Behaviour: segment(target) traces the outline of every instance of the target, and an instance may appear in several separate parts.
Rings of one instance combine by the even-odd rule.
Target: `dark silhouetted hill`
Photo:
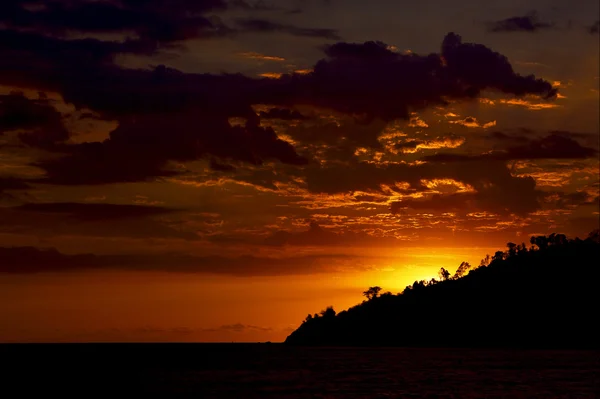
[[[464,261],[454,275],[442,268],[439,279],[416,282],[397,295],[390,293],[380,294],[381,287],[372,287],[363,293],[369,300],[338,314],[330,307],[318,314],[308,316],[298,329],[288,336],[285,343],[295,345],[334,346],[419,346],[442,347],[512,347],[535,348],[600,348],[600,239],[597,229],[586,239],[569,239],[561,234],[531,237],[530,245],[507,243],[508,249],[486,257],[477,268],[469,271],[470,265]]]

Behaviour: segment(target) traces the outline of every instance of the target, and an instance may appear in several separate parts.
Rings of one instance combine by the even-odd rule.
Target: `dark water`
[[[30,397],[34,394],[91,397],[240,398],[279,398],[283,399],[318,398],[328,399],[381,398],[600,398],[600,351],[555,351],[521,350],[357,348],[292,348],[277,344],[227,344],[219,345],[199,344],[107,345],[52,345],[0,346],[2,392],[17,392],[5,398]]]

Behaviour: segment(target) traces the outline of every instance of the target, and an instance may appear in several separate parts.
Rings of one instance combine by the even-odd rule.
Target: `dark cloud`
[[[554,134],[538,139],[529,139],[518,136],[514,137],[502,134],[495,134],[495,138],[524,142],[524,144],[509,147],[504,150],[498,150],[480,155],[471,155],[443,153],[427,156],[423,159],[430,162],[461,162],[491,160],[502,161],[532,159],[581,159],[594,157],[598,153],[595,149],[583,146],[573,139],[559,134]]]
[[[524,142],[528,142],[530,138],[520,135],[508,134],[504,132],[498,131],[494,131],[489,134],[489,138],[499,141],[513,141],[522,143]]]
[[[10,234],[23,234],[40,237],[78,236],[85,237],[105,237],[110,238],[121,237],[146,239],[155,238],[173,238],[185,240],[197,240],[199,236],[193,231],[182,230],[179,224],[181,216],[176,209],[138,205],[96,204],[90,203],[31,203],[23,205],[8,207],[0,207],[0,232]]]
[[[380,134],[386,126],[385,122],[379,119],[368,124],[359,122],[355,118],[342,116],[333,121],[326,119],[316,119],[294,126],[289,126],[286,131],[293,139],[306,144],[327,144],[329,155],[337,154],[333,158],[340,160],[344,159],[346,153],[353,156],[354,152],[354,147],[358,146],[363,147],[380,148],[381,144],[378,140]]]
[[[571,208],[575,208],[579,206],[588,205],[599,204],[599,200],[597,196],[595,197],[584,191],[580,191],[572,192],[567,193],[562,191],[558,191],[554,192],[549,192],[545,193],[544,202],[551,204],[555,207],[560,209]]]
[[[67,255],[59,252],[55,249],[43,249],[32,247],[24,247],[4,248],[0,247],[0,273],[23,274],[80,271],[100,269],[111,270],[163,271],[185,273],[218,274],[246,277],[253,276],[279,276],[302,275],[318,273],[326,273],[335,270],[335,264],[342,262],[348,267],[361,267],[357,257],[344,255],[311,255],[282,258],[274,258],[247,256],[232,257],[212,256],[197,256],[173,254],[138,255],[95,255],[91,254],[73,255]]]
[[[551,23],[539,22],[537,14],[538,13],[532,12],[524,16],[513,17],[493,22],[488,24],[488,31],[493,32],[536,32],[540,30],[546,30],[555,28],[555,24]]]
[[[4,191],[5,190],[22,190],[30,188],[30,187],[25,181],[18,179],[12,178],[0,177],[0,192]]]
[[[9,202],[15,199],[15,196],[7,191],[18,191],[27,190],[31,187],[27,183],[27,182],[20,179],[13,178],[7,177],[0,177],[0,201],[7,201]]]
[[[541,209],[539,201],[542,195],[539,191],[535,191],[535,181],[531,178],[524,178],[514,181],[511,189],[516,191],[505,191],[505,187],[495,186],[486,187],[475,193],[437,194],[421,199],[408,199],[391,203],[391,212],[395,214],[402,213],[406,210],[411,209],[423,212],[434,212],[438,213],[449,212],[457,212],[463,214],[469,212],[489,212],[494,214],[523,216]],[[522,196],[518,190],[523,190]]]
[[[173,213],[180,210],[156,206],[117,204],[91,203],[27,203],[14,209],[18,211],[55,214],[60,214],[72,218],[84,221],[105,220],[137,218],[157,216]]]
[[[97,267],[99,262],[97,257],[93,255],[81,255],[71,256],[60,253],[55,248],[47,249],[40,249],[32,247],[26,247],[4,248],[0,247],[0,273],[19,273],[19,274],[51,271],[56,272],[60,271],[77,270],[78,268]]]
[[[598,151],[591,148],[584,147],[576,141],[571,138],[555,134],[536,140],[532,140],[526,145],[509,147],[506,152],[508,159],[578,159],[594,157]]]
[[[273,4],[269,2],[262,0],[251,1],[241,0],[229,0],[228,5],[232,7],[238,8],[249,11],[266,11],[281,10]]]
[[[304,75],[285,75],[280,79],[271,81],[272,87],[262,93],[269,94],[266,103],[285,104],[308,104],[358,116],[365,122],[378,118],[388,121],[399,119],[408,119],[412,111],[419,110],[437,105],[446,105],[448,99],[463,100],[477,97],[484,89],[495,90],[516,95],[534,94],[547,98],[555,98],[557,91],[549,82],[530,76],[525,77],[515,73],[506,57],[480,44],[463,43],[459,35],[449,33],[442,44],[442,53],[423,56],[393,52],[382,42],[368,42],[363,44],[339,43],[326,47],[327,58],[318,62],[311,73]]]
[[[3,60],[9,65],[13,65],[8,61],[17,62],[32,61],[49,63],[66,66],[70,63],[74,63],[78,65],[85,65],[89,67],[99,64],[106,64],[112,62],[116,54],[127,53],[150,55],[155,54],[156,46],[148,41],[129,39],[121,42],[117,41],[105,41],[91,38],[77,39],[63,39],[47,36],[42,33],[15,31],[17,30],[0,29],[0,50],[6,56],[13,55],[17,58],[10,60]]]
[[[136,33],[140,39],[147,42],[166,43],[194,38],[210,37],[230,32],[216,16],[206,16],[207,12],[225,10],[228,4],[222,0],[178,0],[174,1],[160,0],[55,0],[51,2],[37,0],[25,1],[8,0],[0,9],[0,23],[12,29],[25,30],[58,36],[64,36],[71,32],[96,33]]]
[[[600,31],[600,20],[599,20],[595,22],[595,23],[588,27],[588,29],[587,29],[590,34],[598,34]]]
[[[515,73],[510,63],[506,57],[480,44],[463,43],[460,36],[451,33],[446,36],[442,45],[442,54],[447,64],[447,70],[457,86],[462,86],[461,90],[452,96],[477,96],[485,89],[494,89],[509,94],[520,96],[531,94],[537,95],[547,98],[555,98],[558,91],[551,83],[542,79],[537,79],[534,75],[523,76]]]
[[[530,177],[518,177],[512,175],[505,162],[494,160],[480,160],[448,163],[442,167],[434,163],[428,163],[415,165],[399,164],[376,165],[368,162],[357,162],[352,164],[338,165],[316,168],[309,168],[307,172],[307,185],[309,190],[316,193],[325,193],[329,194],[346,193],[358,191],[383,193],[389,195],[429,191],[423,184],[423,180],[435,180],[448,179],[468,185],[477,193],[477,199],[481,209],[502,213],[510,213],[523,214],[537,210],[539,193],[534,179]],[[398,183],[409,183],[410,189],[399,190],[394,187]],[[387,189],[381,188],[387,185]]]
[[[336,29],[322,28],[305,28],[287,24],[283,24],[263,19],[245,18],[240,18],[236,20],[236,24],[244,31],[250,32],[273,33],[285,33],[296,36],[312,37],[333,40],[342,40]]]
[[[205,157],[214,156],[224,160],[260,165],[267,160],[277,160],[287,164],[300,165],[305,164],[306,160],[298,155],[292,145],[278,138],[273,129],[259,126],[256,120],[249,120],[245,126],[232,126],[226,118],[213,115],[200,115],[196,112],[172,114],[168,119],[163,115],[147,115],[134,120],[122,121],[118,128],[110,134],[110,138],[101,143],[87,143],[67,148],[71,152],[66,157],[44,161],[36,164],[48,172],[47,182],[76,185],[87,184],[104,184],[116,182],[131,182],[173,175],[178,172],[165,170],[168,161],[191,161]],[[82,175],[81,170],[87,171]]]
[[[290,143],[278,138],[273,129],[262,126],[251,105],[270,104],[280,108],[306,104],[340,112],[354,119],[355,130],[331,126],[331,132],[314,136],[314,141],[344,138],[356,145],[379,147],[377,139],[387,120],[409,117],[411,111],[446,103],[448,99],[471,99],[485,89],[494,89],[517,95],[534,94],[552,98],[557,93],[550,83],[530,76],[516,75],[505,57],[481,45],[463,43],[459,36],[450,34],[445,38],[441,53],[424,56],[399,54],[391,51],[382,43],[371,42],[360,44],[339,43],[325,48],[328,58],[319,61],[310,74],[285,75],[280,79],[255,79],[240,75],[187,74],[164,66],[148,70],[127,69],[114,64],[115,53],[128,50],[134,44],[99,41],[94,39],[66,40],[20,32],[0,31],[16,40],[0,41],[0,84],[19,85],[60,92],[65,100],[80,109],[87,108],[106,118],[117,120],[120,126],[103,142],[65,145],[56,150],[62,155],[41,159],[34,164],[48,173],[45,182],[74,185],[140,181],[183,173],[169,168],[169,161],[185,162],[205,158],[233,166],[237,163],[256,165],[273,159],[292,166],[306,163]],[[245,118],[246,124],[233,126],[228,122],[231,117]],[[293,137],[302,133],[290,132]]]
[[[445,103],[444,97],[462,99],[474,97],[483,89],[496,89],[517,95],[534,94],[551,97],[557,93],[549,82],[515,74],[505,57],[481,45],[463,43],[458,35],[449,34],[444,41],[442,56],[434,54],[427,56],[405,55],[392,52],[382,43],[349,44],[339,43],[327,48],[328,58],[317,63],[313,72],[305,75],[285,76],[281,79],[254,80],[240,75],[212,75],[186,74],[163,67],[152,70],[128,70],[113,65],[114,54],[127,44],[96,41],[61,40],[42,37],[17,37],[4,41],[5,48],[0,47],[2,58],[0,62],[0,83],[9,84],[21,83],[63,93],[67,101],[105,114],[109,117],[142,112],[149,113],[168,110],[178,110],[191,105],[202,106],[232,113],[251,104],[264,103],[285,105],[306,103],[333,109],[353,115],[367,115],[366,119],[378,117],[388,120],[408,117],[409,110]],[[21,33],[3,32],[10,35],[25,35]]]
[[[540,200],[545,196],[536,187],[535,180],[530,177],[514,177],[505,166],[506,161],[530,159],[581,159],[595,156],[597,152],[593,149],[581,146],[574,139],[554,134],[540,139],[526,139],[526,144],[511,146],[506,149],[480,155],[470,155],[443,153],[424,157],[439,177],[451,178],[468,184],[474,188],[474,192],[427,196],[422,199],[409,199],[392,203],[392,213],[398,213],[405,209],[461,211],[474,210],[485,211],[501,214],[512,214],[525,215],[541,208]],[[484,172],[478,175],[468,168],[471,163],[473,169],[481,168]],[[503,140],[507,140],[508,134],[497,135]],[[427,176],[424,171],[428,169],[422,169],[419,173],[423,176]],[[444,163],[444,168],[439,167],[438,163]],[[510,142],[515,142],[511,136]]]
[[[248,325],[240,323],[235,323],[237,324],[223,325],[217,328],[211,329],[205,329],[202,331],[213,332],[230,332],[241,333],[251,331],[268,332],[273,330],[273,328],[256,326],[252,325]]]
[[[74,145],[64,148],[69,152],[65,156],[58,158],[54,157],[36,162],[35,165],[46,171],[47,176],[39,181],[45,183],[72,185],[88,185],[143,181],[153,178],[173,176],[176,172],[163,169],[168,160],[161,154],[157,159],[147,155],[145,157],[135,158],[135,148],[115,148],[109,139],[101,143],[97,142]]]
[[[21,81],[26,88],[32,86],[44,90],[61,92],[66,100],[80,108],[87,108],[100,113],[101,118],[116,119],[143,114],[151,114],[186,111],[193,107],[200,109],[205,114],[224,116],[246,116],[252,113],[250,107],[250,92],[260,87],[261,82],[239,75],[186,74],[163,66],[141,70],[120,68],[113,64],[111,56],[104,62],[91,62],[81,61],[76,57],[71,58],[53,54],[49,53],[39,60],[39,53],[32,49],[21,49],[21,56],[12,60],[0,59],[0,83],[13,86]],[[56,46],[62,48],[71,46],[72,42],[51,39]],[[32,59],[31,66],[25,62],[30,54]]]
[[[16,130],[21,131],[19,136],[22,142],[33,147],[47,148],[51,148],[57,143],[65,141],[69,138],[69,134],[62,121],[62,116],[50,103],[47,99],[41,98],[37,100],[30,100],[19,93],[13,93],[9,95],[0,95],[0,136],[6,131]]]
[[[236,170],[237,169],[233,166],[228,164],[222,163],[214,159],[211,159],[209,165],[211,169],[211,170],[223,172],[232,172]]]
[[[259,116],[263,119],[275,119],[291,121],[296,120],[304,120],[308,118],[296,110],[284,108],[272,108],[267,111],[260,111]]]

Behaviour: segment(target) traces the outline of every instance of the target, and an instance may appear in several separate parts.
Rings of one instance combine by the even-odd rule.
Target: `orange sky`
[[[465,260],[476,266],[486,254],[502,249],[507,242],[528,242],[530,235],[556,232],[582,237],[599,226],[599,102],[598,1],[581,1],[575,9],[549,0],[480,2],[429,0],[409,5],[383,1],[281,1],[274,5],[221,1],[174,4],[153,0],[143,10],[102,0],[103,10],[87,13],[90,1],[82,0],[62,9],[60,19],[41,4],[27,8],[0,6],[0,319],[0,341],[281,341],[308,315],[332,305],[339,311],[362,301],[361,292],[373,284],[396,293],[414,281],[434,277],[441,266],[453,271]],[[150,30],[149,15],[163,23]]]
[[[398,292],[413,281],[435,277],[440,266],[455,267],[464,259],[476,263],[481,250],[468,249],[428,250],[419,249],[410,261],[395,261],[394,254],[368,272],[345,271],[316,275],[285,277],[240,277],[154,272],[96,271],[18,276],[0,276],[0,313],[11,322],[0,327],[0,335],[3,341],[17,342],[24,341],[201,341],[218,342],[241,341],[282,341],[308,313],[315,313],[332,304],[341,311],[362,301],[361,292],[370,286],[379,285],[393,292]]]

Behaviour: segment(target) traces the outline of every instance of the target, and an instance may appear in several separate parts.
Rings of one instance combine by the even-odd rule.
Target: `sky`
[[[381,0],[3,0],[0,4],[0,319],[0,341],[208,341],[282,341],[308,315],[332,305],[339,311],[362,301],[361,292],[373,284],[395,293],[417,280],[434,278],[441,266],[453,271],[465,260],[473,265],[510,242],[529,242],[529,236],[557,232],[582,237],[599,227],[599,5],[597,1],[521,0],[423,0],[418,2]]]

